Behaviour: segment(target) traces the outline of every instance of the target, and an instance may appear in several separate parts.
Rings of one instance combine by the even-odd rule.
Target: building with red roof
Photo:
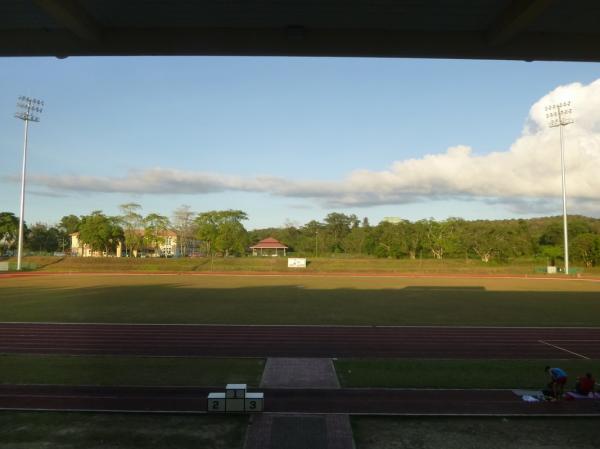
[[[255,245],[250,247],[254,256],[279,256],[279,250],[282,250],[283,256],[286,256],[286,252],[288,247],[280,242],[274,238],[270,237],[260,241]]]

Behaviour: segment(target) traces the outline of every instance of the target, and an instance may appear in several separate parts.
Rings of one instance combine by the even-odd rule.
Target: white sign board
[[[0,262],[0,271],[7,271],[9,270],[9,266],[8,262]]]
[[[306,268],[306,258],[288,258],[288,268]]]

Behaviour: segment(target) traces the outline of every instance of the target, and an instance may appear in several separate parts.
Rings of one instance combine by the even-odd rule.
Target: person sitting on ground
[[[594,391],[595,384],[595,380],[590,372],[584,376],[580,376],[577,381],[575,387],[575,391],[579,394],[584,395],[588,395]]]
[[[549,385],[555,399],[558,400],[562,398],[564,391],[564,387],[567,381],[567,373],[560,368],[556,367],[552,368],[546,365],[545,370],[550,376],[551,381]]]

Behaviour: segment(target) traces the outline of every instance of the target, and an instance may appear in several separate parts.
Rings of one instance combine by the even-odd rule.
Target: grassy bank
[[[178,276],[120,276],[67,275],[7,278],[0,280],[0,321],[179,323],[278,324],[431,325],[570,326],[600,326],[600,283],[580,281],[561,282],[550,280],[510,279],[440,279],[353,277]]]
[[[487,449],[546,449],[553,448],[592,449],[600,447],[600,431],[597,418],[549,418],[426,418],[368,417],[352,417],[351,420],[357,449],[464,449],[468,448]]]
[[[430,360],[391,359],[342,359],[335,362],[336,371],[343,387],[382,387],[405,388],[497,388],[520,389],[542,389],[547,383],[547,374],[543,371],[546,365],[561,367],[570,375],[567,389],[573,388],[577,377],[587,372],[600,373],[600,361],[595,360]]]
[[[111,258],[41,257],[31,256],[24,258],[25,262],[37,267],[39,271],[59,272],[138,271],[144,272],[161,271],[171,272],[194,271],[200,272],[221,271],[293,272],[298,269],[287,269],[287,257],[252,257],[230,258],[187,258],[168,259],[154,258]],[[546,264],[546,259],[519,259],[506,263],[485,263],[475,259],[449,259],[445,260],[423,259],[410,260],[406,259],[384,259],[347,256],[343,257],[330,257],[308,258],[308,267],[301,272],[374,272],[407,273],[467,273],[490,274],[533,274]],[[600,275],[600,267],[584,269],[584,274],[593,275]]]
[[[264,359],[253,359],[164,358],[142,357],[91,356],[70,357],[66,356],[12,355],[0,354],[0,383],[11,384],[109,385],[174,386],[215,386],[230,383],[246,383],[253,386],[259,385],[264,365]]]
[[[0,411],[0,449],[81,449],[148,449],[153,448],[202,449],[242,449],[247,423],[247,417],[241,416],[126,414],[77,413],[67,412],[18,412]]]

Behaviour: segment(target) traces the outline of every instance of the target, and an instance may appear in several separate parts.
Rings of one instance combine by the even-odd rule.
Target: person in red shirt
[[[575,387],[576,392],[582,395],[588,395],[589,393],[594,391],[595,385],[595,380],[590,372],[584,376],[580,376],[577,381]]]

